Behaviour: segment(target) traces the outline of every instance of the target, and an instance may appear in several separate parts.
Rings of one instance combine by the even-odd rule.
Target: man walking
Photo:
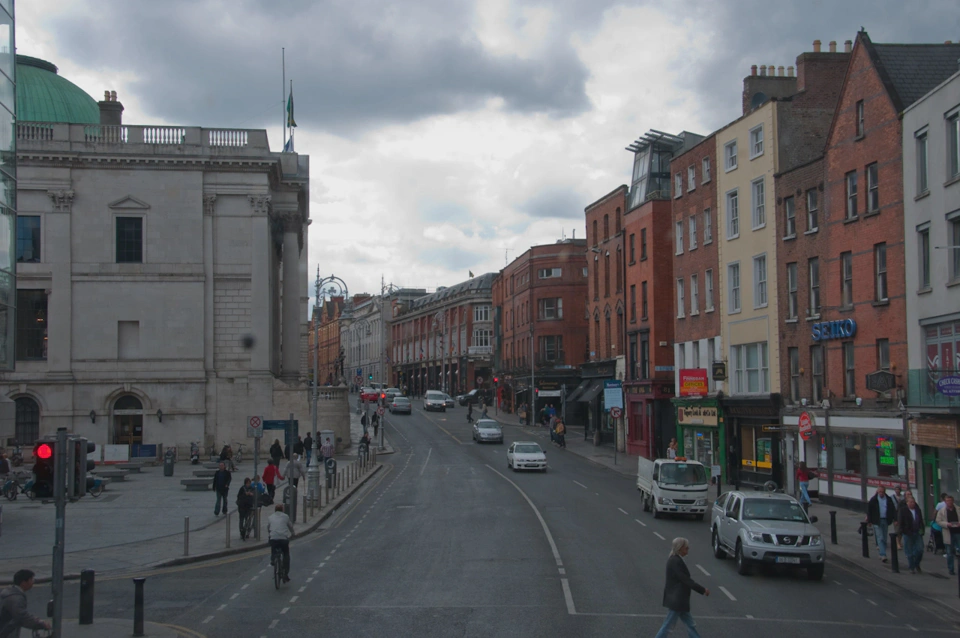
[[[322,458],[324,463],[329,459],[333,457],[335,453],[335,448],[331,441],[329,437],[326,437],[325,441],[320,450]]]
[[[663,604],[669,610],[665,620],[655,638],[667,638],[677,620],[681,621],[687,626],[689,638],[700,638],[695,622],[690,612],[690,600],[691,590],[705,596],[709,596],[709,590],[697,583],[690,577],[690,573],[683,559],[689,552],[689,543],[686,538],[678,537],[673,540],[671,552],[666,565],[666,579],[663,600]]]
[[[556,423],[556,429],[555,429],[559,447],[565,450],[565,426],[562,419],[557,418]]]
[[[290,461],[286,465],[285,473],[287,478],[294,487],[298,487],[299,480],[305,473],[305,471],[299,455],[295,453]]]
[[[947,562],[948,570],[950,575],[955,575],[955,557],[960,551],[960,511],[955,505],[953,496],[947,495],[944,500],[945,506],[937,511],[935,522],[942,528],[945,549],[947,553]]]
[[[298,436],[298,438],[293,447],[293,453],[300,456],[302,459],[304,452],[304,442],[302,436]]]
[[[867,514],[867,522],[873,526],[876,544],[882,562],[887,563],[887,542],[889,525],[897,520],[897,508],[893,499],[887,494],[884,487],[880,485],[868,503]]]
[[[925,529],[924,519],[921,511],[912,495],[906,495],[906,506],[900,509],[898,515],[899,529],[903,539],[904,551],[908,559],[911,574],[922,573],[920,566],[924,551],[923,544],[923,536]]]
[[[311,433],[308,433],[304,439],[304,445],[305,453],[306,465],[309,466],[312,456],[314,441],[312,437]]]
[[[252,515],[256,497],[254,488],[250,478],[245,478],[244,483],[240,488],[237,495],[236,501],[239,517],[239,528],[241,540],[246,540],[246,524],[248,517]]]
[[[35,574],[31,570],[21,569],[13,575],[13,585],[0,591],[0,638],[18,638],[20,628],[34,629],[51,629],[51,625],[47,622],[28,613],[26,593],[33,587]]]
[[[219,516],[222,507],[223,514],[227,515],[229,488],[232,476],[230,472],[226,470],[225,463],[221,462],[218,469],[213,478],[213,489],[216,494],[215,516]]]

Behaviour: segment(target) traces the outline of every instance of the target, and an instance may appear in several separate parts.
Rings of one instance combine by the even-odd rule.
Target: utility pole
[[[66,428],[58,428],[55,450],[54,485],[55,513],[55,544],[53,550],[53,565],[51,586],[53,602],[53,621],[52,625],[53,635],[58,638],[62,635],[61,631],[63,612],[64,547],[65,543],[65,516],[67,495],[66,490],[68,434]],[[86,463],[86,456],[80,462]]]

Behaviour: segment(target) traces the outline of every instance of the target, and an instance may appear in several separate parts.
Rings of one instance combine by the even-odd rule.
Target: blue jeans
[[[888,523],[884,521],[878,524],[873,525],[876,543],[877,545],[879,554],[882,559],[886,557],[888,534]]]
[[[945,543],[945,548],[946,550],[948,571],[952,574],[954,574],[954,556],[960,553],[960,529],[956,532],[951,532],[949,545]]]
[[[701,638],[696,629],[696,624],[690,612],[677,612],[669,609],[666,619],[655,638],[666,638],[669,634],[678,619],[687,626],[689,638]]]
[[[221,510],[221,502],[222,504],[222,509],[225,514],[227,511],[227,502],[228,494],[219,492],[217,492],[216,496],[215,515],[219,515]]]
[[[808,491],[809,482],[804,481],[799,483],[801,494],[801,502],[805,502],[808,504],[812,504]]]
[[[904,552],[908,560],[908,568],[915,569],[919,567],[924,552],[922,535],[918,533],[909,534],[904,532],[903,537]]]

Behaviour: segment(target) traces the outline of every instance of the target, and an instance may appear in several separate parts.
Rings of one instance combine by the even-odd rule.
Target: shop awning
[[[598,396],[603,389],[603,381],[593,381],[590,387],[580,395],[577,401],[580,402],[591,402]]]
[[[577,401],[579,397],[583,392],[589,388],[592,383],[592,380],[585,380],[566,396],[566,402],[573,402]]]

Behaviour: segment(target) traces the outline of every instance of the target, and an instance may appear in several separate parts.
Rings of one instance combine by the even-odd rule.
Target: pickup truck
[[[699,520],[703,520],[708,508],[709,499],[708,495],[709,481],[705,466],[696,461],[689,461],[684,458],[653,460],[641,457],[638,460],[637,487],[641,495],[644,511],[652,511],[655,518],[659,518],[663,513],[693,515]]]

